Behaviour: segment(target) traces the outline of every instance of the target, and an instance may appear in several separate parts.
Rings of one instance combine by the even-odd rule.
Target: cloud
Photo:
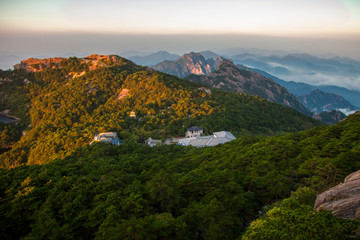
[[[360,76],[356,78],[350,77],[346,75],[333,75],[321,73],[313,73],[315,72],[310,73],[298,71],[292,69],[292,75],[288,76],[278,76],[284,80],[289,81],[302,82],[317,86],[322,85],[330,85],[344,87],[348,89],[360,90]]]

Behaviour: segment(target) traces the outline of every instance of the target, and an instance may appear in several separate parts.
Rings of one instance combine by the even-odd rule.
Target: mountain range
[[[263,70],[288,81],[304,82],[319,85],[334,85],[345,86],[352,89],[360,90],[359,86],[356,85],[355,81],[360,75],[360,62],[351,59],[343,58],[339,58],[325,59],[306,54],[290,54],[283,56],[270,55],[266,56],[245,53],[243,54],[231,56],[231,58],[236,63]]]
[[[190,80],[204,83],[212,87],[241,92],[246,92],[247,94],[258,95],[268,100],[290,106],[297,106],[296,109],[303,112],[303,106],[299,107],[299,104],[294,102],[294,98],[292,97],[291,103],[288,103],[289,99],[279,99],[279,92],[275,98],[274,96],[275,92],[267,89],[268,94],[259,93],[259,90],[265,86],[260,86],[256,87],[258,90],[253,86],[252,90],[249,89],[245,90],[240,87],[234,87],[234,82],[222,82],[221,86],[214,84],[214,79],[210,80],[203,76],[209,75],[214,71],[216,71],[218,63],[225,60],[217,54],[210,51],[204,51],[199,53],[192,53],[184,55],[176,61],[167,60],[155,65],[153,68],[167,73],[176,75],[180,77],[186,77],[187,74],[200,75],[187,77]],[[310,111],[318,113],[325,111],[339,110],[348,115],[359,108],[345,99],[342,94],[349,98],[355,102],[360,101],[360,92],[354,90],[352,91],[344,88],[333,86],[316,86],[304,83],[288,82],[281,79],[260,69],[252,68],[239,64],[238,63],[237,68],[247,71],[252,71],[260,73],[263,77],[263,82],[265,78],[267,78],[285,88],[290,92],[296,95],[299,101]],[[318,88],[323,89],[322,101],[323,107],[318,105],[316,109],[309,103],[301,102],[305,99],[301,95],[308,95]],[[286,59],[296,59],[296,57],[310,59],[316,62],[321,62],[321,59],[305,55],[289,55]],[[292,64],[295,65],[298,63],[300,68],[307,64],[300,61],[294,60]],[[356,65],[356,61],[352,61],[344,59],[339,59],[342,61],[346,61]],[[238,57],[252,56],[251,54],[244,54],[236,56]],[[214,57],[216,60],[216,64],[214,64]],[[313,95],[319,92],[313,92],[312,95]],[[312,66],[316,64],[308,64]],[[219,74],[217,77],[220,78]],[[285,95],[290,95],[286,93]]]
[[[318,89],[324,92],[332,93],[338,95],[342,96],[345,100],[349,101],[352,105],[356,106],[360,106],[360,91],[352,89],[352,90],[347,89],[342,87],[334,86],[329,86],[323,85],[317,86],[301,82],[287,81],[281,79],[260,69],[248,68],[254,71],[258,72],[267,77],[272,79],[277,83],[282,86],[286,87],[289,91],[297,96],[309,94],[310,93],[314,90]]]
[[[127,58],[130,60],[139,65],[147,66],[151,66],[164,61],[167,60],[173,61],[178,59],[181,56],[174,54],[172,54],[166,51],[160,51],[149,55],[143,56],[134,56]]]
[[[272,79],[278,84],[297,96],[309,94],[312,91],[318,89],[324,92],[333,93],[341,96],[355,106],[360,106],[360,91],[353,87],[350,90],[338,84],[355,82],[359,76],[359,70],[360,62],[349,58],[334,57],[330,58],[321,58],[306,54],[290,54],[283,51],[270,51],[258,49],[231,49],[224,55],[229,59],[233,59],[234,63],[245,66],[250,70],[258,72],[268,78]],[[215,59],[221,55],[208,50],[199,53],[207,60],[211,58]],[[148,65],[158,65],[160,60],[155,57],[150,61]],[[175,61],[174,58],[165,57],[172,54],[164,54],[163,62],[166,60]],[[182,70],[172,71],[173,74],[178,74]],[[153,55],[143,56],[145,58],[158,54],[151,54]],[[239,54],[234,55],[234,52],[239,52]]]
[[[40,164],[71,154],[74,149],[88,144],[98,132],[116,131],[123,140],[131,142],[144,142],[146,138],[163,139],[184,136],[186,129],[194,125],[203,127],[205,134],[226,130],[237,136],[248,135],[275,135],[307,129],[321,124],[320,122],[289,108],[274,104],[257,97],[208,88],[201,84],[192,82],[145,67],[139,66],[128,60],[115,55],[93,55],[82,58],[68,58],[30,59],[22,61],[13,71],[0,71],[0,78],[9,80],[0,85],[1,99],[1,110],[10,110],[10,115],[16,115],[17,109],[21,109],[20,131],[27,131],[13,146],[11,150],[2,154],[0,164],[7,167],[25,164]],[[131,111],[136,113],[136,119],[130,116]],[[199,60],[204,61],[203,57]]]
[[[315,90],[314,90],[308,94],[303,95],[299,95],[298,98],[303,105],[307,108],[311,110],[312,112],[319,113],[326,111],[330,111],[336,109],[348,114],[346,115],[348,115],[355,112],[355,111],[359,109],[357,108],[349,102],[342,97],[342,96],[331,93],[327,93],[317,89]]]

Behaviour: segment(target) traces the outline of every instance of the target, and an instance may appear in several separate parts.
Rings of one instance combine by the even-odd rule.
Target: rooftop
[[[204,130],[200,127],[196,126],[193,126],[188,129],[186,130],[189,131],[199,131]]]

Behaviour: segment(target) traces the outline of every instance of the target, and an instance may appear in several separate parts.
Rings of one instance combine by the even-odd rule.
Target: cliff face
[[[328,210],[332,211],[335,216],[350,219],[360,219],[360,170],[351,174],[345,178],[344,182],[320,194],[317,198],[314,207],[318,210]]]
[[[307,113],[306,108],[300,103],[294,95],[290,93],[283,87],[277,84],[272,80],[267,78],[260,74],[255,72],[246,70],[246,68],[241,69],[233,64],[233,62],[229,60],[224,60],[219,63],[217,69],[206,76],[201,76],[191,75],[186,78],[191,81],[199,82],[210,86],[216,88],[231,91],[235,91],[252,95],[256,95],[272,102],[279,103],[283,105],[291,107],[301,112]]]
[[[215,60],[211,58],[206,60],[200,53],[196,53],[192,52],[193,53],[186,54],[181,57],[176,61],[165,61],[152,67],[156,70],[164,72],[170,74],[175,75],[181,78],[191,74],[202,75],[207,75],[214,71],[220,62],[223,61],[223,58],[219,57]]]
[[[23,69],[29,72],[37,72],[41,71],[46,67],[53,65],[55,67],[59,67],[60,63],[68,58],[57,57],[52,58],[38,59],[31,58],[24,60],[19,64],[14,65],[14,69]],[[103,55],[93,54],[83,58],[78,58],[81,62],[86,63],[90,71],[98,67],[103,66],[108,67],[114,65],[123,65],[126,60],[118,56],[114,55]]]

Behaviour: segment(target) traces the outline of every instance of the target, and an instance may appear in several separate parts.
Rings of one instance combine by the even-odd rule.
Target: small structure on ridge
[[[159,145],[163,144],[162,143],[162,141],[160,140],[152,139],[150,136],[145,142],[148,146],[153,147]]]
[[[91,144],[95,142],[101,142],[108,143],[114,145],[119,145],[123,142],[122,141],[121,139],[120,141],[116,132],[103,132],[105,133],[100,133],[95,135],[94,140],[89,144]]]

